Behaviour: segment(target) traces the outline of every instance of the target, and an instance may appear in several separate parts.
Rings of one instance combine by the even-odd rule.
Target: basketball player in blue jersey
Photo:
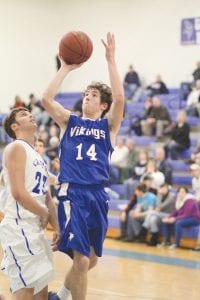
[[[69,272],[66,276],[63,285],[57,294],[52,294],[49,299],[58,299],[62,300],[67,299],[70,292],[73,300],[85,300],[87,288],[87,272],[97,264],[97,258],[102,255],[102,246],[106,234],[107,226],[108,197],[104,189],[104,184],[108,181],[109,173],[109,159],[115,144],[115,139],[123,117],[124,103],[124,93],[122,84],[117,70],[117,66],[115,60],[115,42],[114,35],[108,33],[106,42],[102,40],[104,46],[110,80],[111,88],[104,84],[95,82],[88,86],[85,91],[82,104],[83,116],[81,117],[72,114],[69,110],[65,110],[59,103],[55,101],[55,96],[59,89],[63,81],[70,71],[80,67],[80,65],[67,65],[61,60],[61,67],[56,74],[44,93],[42,102],[44,107],[61,129],[60,158],[61,165],[59,178],[60,184],[60,188],[58,193],[59,199],[59,220],[61,231],[61,238],[59,249],[68,254],[73,258],[73,264]],[[69,216],[66,216],[68,209],[68,204],[70,204],[70,209]],[[102,117],[107,113],[107,118]]]
[[[47,184],[48,174],[45,162],[39,154],[34,150],[36,123],[30,112],[24,108],[16,108],[7,117],[4,124],[5,129],[9,136],[15,140],[5,147],[3,155],[3,175],[6,199],[3,210],[4,217],[0,225],[0,239],[4,253],[4,257],[2,263],[2,268],[9,277],[11,291],[15,300],[46,300],[48,293],[47,286],[49,281],[53,279],[53,273],[52,256],[50,247],[44,233],[44,228],[49,220],[55,232],[54,233],[52,247],[55,248],[59,238],[59,232],[56,214],[54,205],[48,192],[48,188]]]

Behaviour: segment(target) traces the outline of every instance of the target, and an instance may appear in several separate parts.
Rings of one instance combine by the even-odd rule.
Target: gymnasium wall
[[[178,86],[180,82],[189,79],[197,60],[200,60],[200,46],[181,46],[179,42],[180,36],[180,22],[182,18],[200,16],[200,0],[194,0],[104,0],[5,0],[0,0],[0,64],[1,68],[0,93],[0,111],[7,111],[12,104],[14,96],[18,93],[26,102],[30,92],[34,92],[39,97],[56,70],[55,56],[59,39],[65,32],[72,30],[82,30],[88,32],[94,43],[94,52],[91,60],[78,70],[70,74],[68,78],[62,87],[62,91],[73,91],[82,90],[92,79],[101,80],[107,83],[108,79],[103,47],[100,40],[110,30],[116,34],[117,49],[116,53],[120,73],[123,78],[129,64],[133,63],[144,82],[148,83],[154,79],[155,74],[160,73],[169,86]]]

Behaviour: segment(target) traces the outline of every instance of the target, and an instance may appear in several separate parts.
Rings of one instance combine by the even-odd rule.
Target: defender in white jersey
[[[61,59],[61,67],[45,91],[42,102],[44,107],[61,129],[60,168],[60,172],[59,179],[61,186],[59,193],[59,219],[61,230],[61,241],[58,248],[73,257],[73,264],[64,281],[64,284],[57,294],[51,295],[51,300],[55,299],[66,300],[70,292],[73,300],[85,300],[87,288],[87,272],[97,264],[98,257],[102,256],[102,248],[106,233],[107,227],[108,196],[104,190],[104,186],[109,176],[109,158],[115,143],[115,138],[123,118],[124,104],[124,95],[123,86],[120,80],[115,59],[115,40],[113,34],[108,33],[106,42],[102,41],[105,48],[107,65],[110,79],[111,88],[101,82],[93,83],[87,87],[83,97],[82,110],[83,108],[83,116],[79,117],[72,114],[55,101],[55,96],[61,84],[68,73],[80,66],[74,65],[67,65]],[[70,205],[70,215],[66,216],[68,202]],[[107,112],[107,119],[102,119]]]
[[[4,124],[6,132],[15,140],[6,147],[3,156],[3,176],[5,187],[4,195],[6,195],[5,205],[3,209],[4,213],[4,217],[0,225],[0,238],[4,254],[4,258],[1,266],[10,279],[10,287],[15,299],[26,300],[33,299],[47,299],[47,286],[49,281],[53,279],[52,252],[44,233],[44,228],[49,220],[55,231],[53,242],[53,247],[55,247],[59,237],[56,215],[54,205],[48,192],[48,187],[47,183],[48,173],[46,165],[43,159],[34,149],[34,135],[37,127],[32,115],[27,109],[19,108],[12,111],[6,119]]]

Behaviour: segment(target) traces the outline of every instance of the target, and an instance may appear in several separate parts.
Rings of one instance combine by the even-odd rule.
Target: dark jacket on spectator
[[[186,123],[181,127],[179,127],[178,124],[176,124],[172,131],[172,139],[179,144],[183,145],[185,148],[189,148],[190,146],[190,136],[189,138],[190,132],[190,127],[188,123]]]
[[[166,107],[162,105],[158,106],[160,107],[153,107],[152,109],[149,117],[154,118],[157,120],[165,120],[169,121],[171,120],[170,117],[169,113]]]
[[[172,168],[168,161],[167,160],[164,160],[160,161],[160,162],[158,166],[158,170],[164,174],[165,178],[165,182],[169,184],[170,186],[172,183]]]

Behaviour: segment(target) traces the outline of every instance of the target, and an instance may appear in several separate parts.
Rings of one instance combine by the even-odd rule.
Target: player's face
[[[83,113],[87,115],[91,115],[91,116],[99,112],[101,114],[103,110],[105,104],[101,103],[101,96],[99,90],[95,89],[90,89],[86,91],[84,96],[82,105]]]
[[[16,114],[15,121],[16,119],[16,124],[21,128],[25,127],[26,129],[29,128],[36,128],[37,126],[36,122],[32,114],[28,111],[27,111],[23,110],[25,111],[20,111]]]
[[[182,200],[184,199],[187,193],[184,188],[180,188],[180,189],[177,196],[178,196],[179,199]]]
[[[36,151],[42,156],[43,155],[45,151],[44,144],[42,142],[38,141],[36,141],[35,146]]]

